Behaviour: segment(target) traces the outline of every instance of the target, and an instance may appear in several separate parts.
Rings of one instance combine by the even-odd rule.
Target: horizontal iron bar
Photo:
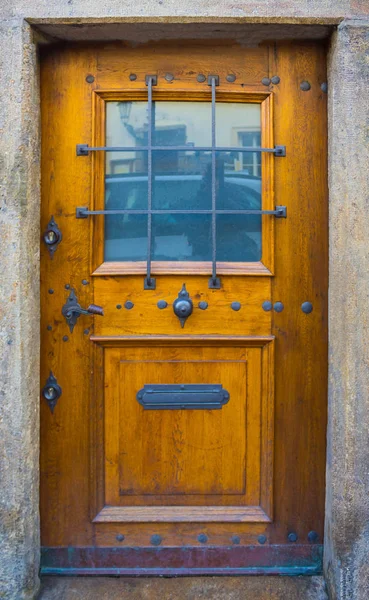
[[[190,151],[194,152],[203,151],[211,152],[213,150],[220,152],[259,152],[272,153],[276,156],[282,157],[286,156],[286,147],[284,146],[278,145],[273,148],[255,147],[251,146],[243,147],[221,147],[203,146],[199,147],[181,146],[153,146],[131,147],[109,146],[91,147],[87,144],[77,144],[76,151],[77,156],[86,156],[92,151],[121,152],[132,152],[147,151],[150,149],[153,151]]]
[[[141,215],[154,214],[212,214],[212,210],[152,210],[117,209],[109,210],[90,210],[86,207],[78,207],[76,210],[76,218],[80,219],[82,218],[86,218],[91,215],[112,215],[137,214]],[[220,215],[225,214],[230,214],[241,215],[245,214],[256,215],[273,215],[280,218],[285,218],[287,215],[287,210],[285,206],[276,206],[274,210],[216,210],[215,213]]]

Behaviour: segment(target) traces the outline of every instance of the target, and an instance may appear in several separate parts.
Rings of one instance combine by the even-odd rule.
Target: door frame
[[[355,272],[349,273],[344,265],[351,257],[353,250],[358,247],[356,239],[350,239],[347,228],[346,245],[338,244],[337,213],[342,207],[341,185],[345,185],[348,192],[346,203],[348,210],[352,197],[357,198],[356,218],[365,219],[365,186],[359,194],[355,183],[346,182],[348,172],[337,159],[328,163],[331,186],[329,196],[330,218],[330,240],[334,248],[330,255],[330,287],[332,291],[329,298],[330,336],[329,342],[330,364],[330,375],[337,384],[329,390],[329,410],[326,507],[326,574],[335,580],[339,589],[339,575],[348,564],[338,565],[336,560],[341,529],[345,527],[345,519],[351,503],[345,498],[337,503],[337,490],[342,490],[346,480],[355,473],[354,467],[346,462],[346,447],[352,452],[359,440],[355,420],[344,421],[350,406],[354,409],[357,398],[348,396],[339,373],[343,362],[350,363],[356,352],[362,351],[358,342],[343,348],[340,338],[346,327],[360,327],[355,321],[354,313],[350,313],[350,321],[345,323],[344,314],[345,306],[334,292],[347,283],[353,283],[352,293],[357,292],[358,304],[364,299]],[[12,379],[10,385],[12,400],[16,391],[20,391],[20,401],[28,416],[30,399],[37,407],[40,385],[38,374],[39,356],[37,345],[39,326],[38,314],[35,308],[39,297],[37,256],[39,240],[37,233],[39,229],[39,165],[37,158],[40,150],[38,124],[39,113],[37,45],[39,38],[36,27],[42,25],[44,19],[34,18],[31,25],[25,23],[15,37],[18,52],[17,63],[27,69],[27,77],[22,84],[24,95],[21,101],[21,110],[32,117],[23,121],[19,115],[19,127],[14,134],[14,151],[19,149],[27,167],[23,181],[28,181],[21,193],[24,205],[28,204],[27,220],[23,217],[22,242],[17,247],[9,264],[16,265],[19,274],[20,290],[28,290],[29,296],[27,301],[17,299],[15,304],[8,303],[10,316],[17,310],[18,324],[25,336],[23,345],[13,349],[12,359],[18,367],[16,375],[22,368],[24,375],[20,380]],[[365,22],[359,32],[358,24],[347,20],[331,40],[328,78],[333,94],[328,110],[329,122],[329,143],[331,150],[339,143],[341,161],[349,165],[352,147],[343,143],[348,140],[348,133],[342,133],[340,117],[354,107],[354,116],[360,114],[360,99],[365,90],[365,83],[361,69],[354,70],[349,83],[352,88],[349,93],[343,76],[358,60],[358,49],[346,45],[347,39],[358,39],[365,28]],[[27,539],[30,544],[23,560],[24,568],[31,563],[37,580],[38,524],[37,510],[38,464],[38,411],[33,409],[21,433],[23,442],[16,457],[28,457],[30,467],[19,489],[24,502],[28,527]],[[359,534],[351,534],[342,556],[350,555]],[[293,21],[302,26],[315,21],[307,14]],[[66,36],[69,25],[80,25],[80,18],[71,18],[59,38]],[[324,23],[335,26],[342,20],[339,16],[326,17]],[[357,385],[365,385],[365,375],[359,371],[351,374],[356,377]],[[356,152],[365,158],[365,143],[363,138],[356,146]],[[83,30],[71,29],[75,39],[83,39]],[[15,83],[18,87],[23,72],[21,67]],[[356,513],[352,517],[359,527],[360,515]],[[289,25],[285,25],[284,35],[288,36]],[[264,18],[264,23],[273,23],[272,19]],[[18,228],[13,230],[16,237],[21,232]],[[102,18],[97,20],[102,24],[109,21]],[[12,101],[10,97],[5,100],[9,107]],[[353,489],[355,498],[359,498],[357,490]],[[58,31],[58,24],[54,22],[56,35]],[[30,143],[22,147],[25,138]],[[343,252],[337,253],[337,243]],[[331,515],[336,509],[335,520]],[[345,55],[348,63],[342,63]],[[340,420],[345,422],[343,429]],[[13,492],[10,484],[9,493]],[[36,42],[33,36],[36,31]],[[335,452],[332,459],[332,448]]]

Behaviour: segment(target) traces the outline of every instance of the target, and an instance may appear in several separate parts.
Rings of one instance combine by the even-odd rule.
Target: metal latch
[[[83,309],[78,302],[76,294],[74,289],[72,289],[66,302],[62,308],[62,313],[65,318],[68,325],[72,334],[75,325],[78,319],[82,315],[98,315],[103,316],[103,308],[99,306],[93,304],[89,305],[87,309]]]

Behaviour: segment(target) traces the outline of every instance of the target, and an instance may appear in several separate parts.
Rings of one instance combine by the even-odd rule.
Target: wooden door
[[[327,242],[326,97],[320,86],[325,80],[325,48],[311,43],[279,43],[250,48],[229,44],[166,44],[131,47],[115,44],[46,49],[42,57],[42,273],[41,512],[44,573],[160,574],[229,573],[319,573],[322,556],[327,378]]]

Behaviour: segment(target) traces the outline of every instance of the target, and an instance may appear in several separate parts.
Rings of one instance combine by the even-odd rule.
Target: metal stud
[[[83,279],[81,283],[84,285],[88,285],[89,283],[89,281],[85,279]]]
[[[263,79],[262,77],[261,83],[265,86],[269,86],[271,82],[271,79],[266,77],[264,77]]]
[[[174,75],[170,73],[166,73],[164,77],[166,81],[171,82],[175,79]]]
[[[66,342],[70,339],[69,338],[66,334],[65,337],[64,335],[62,339],[65,343]]]
[[[198,82],[201,83],[205,82],[206,80],[206,76],[203,74],[198,74],[197,79]]]
[[[89,329],[85,329],[83,333],[85,334],[83,335],[88,335],[89,333]]]
[[[288,534],[288,541],[291,542],[296,542],[298,538],[297,534],[293,532],[292,532]]]
[[[302,81],[300,85],[300,89],[303,91],[309,91],[311,88],[311,84],[307,81]]]
[[[231,303],[231,307],[233,311],[239,311],[241,308],[241,303],[237,301]]]
[[[301,310],[306,314],[308,314],[312,312],[313,311],[313,307],[312,303],[308,302],[304,302],[301,306]]]
[[[90,74],[86,76],[86,82],[89,83],[93,83],[95,81],[95,77],[92,75]]]
[[[322,93],[327,93],[328,91],[328,86],[327,82],[323,82],[320,86],[322,91],[324,92]]]
[[[164,300],[159,300],[157,303],[157,307],[160,309],[165,309],[168,305],[168,303]]]
[[[122,305],[121,304],[117,304],[116,307],[119,311],[122,307]]]
[[[272,310],[273,305],[272,304],[270,301],[264,301],[262,305],[262,309],[267,312]]]
[[[129,78],[131,81],[135,81],[137,79],[137,75],[135,73],[131,73],[129,76]]]
[[[131,310],[134,306],[134,303],[128,300],[127,300],[124,305],[127,310]]]
[[[232,83],[236,81],[236,75],[232,74],[228,74],[226,77],[227,82]]]
[[[263,534],[258,536],[258,543],[262,545],[265,544],[267,539],[265,535],[264,536]]]
[[[273,83],[275,85],[280,83],[280,77],[278,76],[273,76],[271,79],[271,83]]]
[[[231,539],[232,543],[236,545],[240,544],[240,536],[236,535],[233,535]]]
[[[200,301],[198,304],[198,308],[202,310],[206,310],[208,307],[208,303],[205,301]]]
[[[66,290],[69,290],[71,286],[69,285],[71,284],[66,284],[65,287]]]
[[[124,541],[125,537],[123,534],[119,534],[116,536],[116,540],[120,542]]]
[[[54,290],[53,289],[49,289],[48,292],[50,295],[54,294]]]
[[[155,534],[151,536],[151,541],[150,539],[151,544],[155,546],[159,546],[161,544],[162,540],[162,536],[158,535],[159,534]]]
[[[50,331],[52,330],[52,326],[51,325],[47,325],[47,330]]]
[[[284,306],[282,302],[276,302],[274,305],[274,311],[278,313],[282,312],[284,310]]]
[[[208,539],[208,536],[206,534],[202,533],[198,535],[197,540],[201,543],[207,543]]]
[[[307,536],[308,540],[310,543],[314,543],[317,542],[319,537],[316,531],[310,531]]]

